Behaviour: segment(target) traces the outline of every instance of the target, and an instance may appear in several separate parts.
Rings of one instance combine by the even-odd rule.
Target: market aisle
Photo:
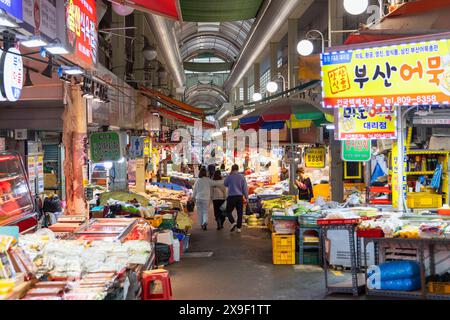
[[[317,267],[307,267],[307,271],[301,266],[276,266],[272,264],[271,240],[270,234],[267,230],[243,228],[242,234],[228,232],[231,225],[227,222],[223,230],[217,232],[211,210],[210,211],[209,231],[203,231],[195,224],[190,242],[189,252],[200,252],[213,251],[212,257],[193,258],[184,258],[179,262],[168,267],[171,273],[172,285],[175,299],[191,299],[196,300],[219,299],[325,299],[324,278],[322,270]],[[351,298],[351,296],[338,296],[332,298]]]

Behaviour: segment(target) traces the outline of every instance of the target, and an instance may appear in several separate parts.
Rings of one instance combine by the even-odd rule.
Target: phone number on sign
[[[423,104],[426,104],[433,103],[437,102],[437,98],[436,95],[421,95],[413,97],[409,96],[404,96],[389,98],[383,98],[384,102],[384,104],[389,105],[399,104],[402,105]]]

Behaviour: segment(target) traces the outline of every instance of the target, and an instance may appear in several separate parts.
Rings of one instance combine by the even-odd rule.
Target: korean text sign
[[[325,156],[326,152],[325,148],[321,147],[317,148],[306,148],[305,151],[305,167],[310,168],[324,168],[325,166]]]
[[[5,10],[5,12],[20,20],[22,20],[23,16],[22,9],[22,0],[1,0],[0,3],[0,8],[4,10]]]
[[[97,30],[96,4],[95,0],[66,0],[66,20],[67,36],[68,42],[73,49],[74,54],[85,64],[88,66],[96,65],[97,61],[97,51],[98,45]]]
[[[336,52],[321,54],[322,72],[323,102],[324,107],[353,106],[394,105],[438,104],[450,101],[450,39],[417,43]]]
[[[359,107],[342,107],[337,109],[338,116],[337,119],[338,123],[337,128],[337,139],[339,140],[390,139],[396,139],[396,114],[394,106],[377,106],[367,107],[361,106]]]
[[[120,159],[122,155],[121,152],[120,138],[118,132],[100,132],[96,133],[92,133],[90,136],[90,142],[89,140],[90,148],[90,155],[91,161],[95,163],[107,161],[116,161]]]
[[[341,141],[341,157],[343,161],[353,162],[368,161],[371,159],[371,140],[348,140],[344,141]]]

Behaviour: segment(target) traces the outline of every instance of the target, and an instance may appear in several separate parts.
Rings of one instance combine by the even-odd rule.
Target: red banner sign
[[[68,43],[77,59],[80,63],[86,67],[91,67],[97,63],[97,47],[98,49],[97,30],[96,3],[95,0],[66,0],[66,22]]]

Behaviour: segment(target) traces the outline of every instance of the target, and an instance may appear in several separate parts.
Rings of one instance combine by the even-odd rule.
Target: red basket
[[[362,220],[359,218],[357,219],[318,219],[317,222],[318,225],[322,225],[339,224],[356,224],[360,222]]]
[[[384,237],[384,233],[382,229],[370,229],[366,230],[357,230],[357,236],[361,238],[382,238]]]

